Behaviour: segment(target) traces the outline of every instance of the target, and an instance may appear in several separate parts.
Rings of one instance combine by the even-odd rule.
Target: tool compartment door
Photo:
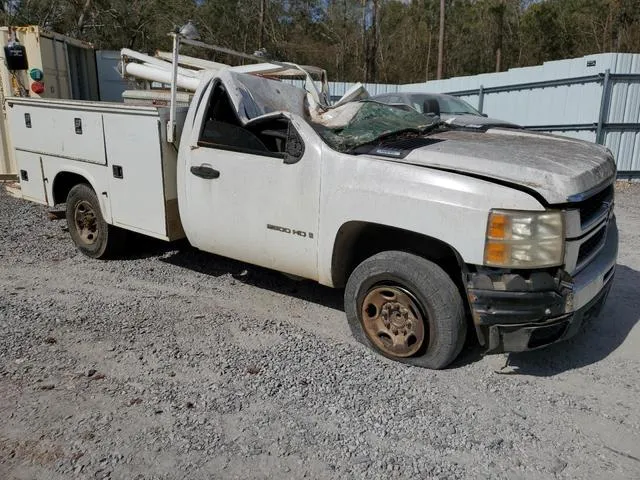
[[[157,115],[133,115],[106,113],[103,117],[106,150],[108,163],[109,193],[113,224],[133,231],[163,239],[167,238],[162,154],[161,141],[161,124]]]
[[[22,197],[27,200],[43,204],[47,204],[46,186],[43,176],[42,155],[21,151],[16,151],[15,154],[20,181]]]
[[[28,102],[20,103],[11,99],[8,103],[7,111],[13,146],[16,151],[24,151],[43,154],[52,154],[62,157],[102,165],[106,165],[102,119],[102,114],[98,111],[82,110],[75,108],[73,104],[65,104],[49,102]]]

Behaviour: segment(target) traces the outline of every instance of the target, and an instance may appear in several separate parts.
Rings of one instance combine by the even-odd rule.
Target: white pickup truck
[[[78,249],[90,257],[103,258],[123,251],[127,230],[170,241],[186,236],[194,247],[345,290],[344,302],[347,319],[355,338],[388,357],[417,366],[444,368],[458,356],[469,333],[475,335],[486,352],[521,351],[540,347],[573,336],[587,318],[597,315],[611,286],[616,262],[618,235],[613,209],[615,166],[611,153],[601,146],[571,139],[514,130],[471,131],[450,127],[414,112],[367,100],[350,101],[336,107],[311,108],[307,91],[278,81],[226,70],[203,76],[189,108],[176,111],[179,143],[167,143],[168,108],[17,98],[7,99],[8,118],[24,199],[52,206],[65,203],[70,234]]]

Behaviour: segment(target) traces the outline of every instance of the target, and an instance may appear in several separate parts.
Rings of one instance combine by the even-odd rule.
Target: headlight
[[[564,255],[564,217],[561,211],[534,211],[492,210],[489,215],[484,256],[484,264],[488,266],[510,268],[539,268],[562,265]]]

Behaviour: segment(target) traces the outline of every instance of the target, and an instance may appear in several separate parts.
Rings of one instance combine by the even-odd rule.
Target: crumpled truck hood
[[[612,154],[605,148],[593,143],[552,135],[505,129],[491,129],[486,132],[450,131],[432,135],[427,138],[437,140],[432,144],[415,149],[404,158],[404,162],[477,175],[518,185],[537,192],[550,204],[566,203],[572,195],[583,193],[614,178],[616,169]]]

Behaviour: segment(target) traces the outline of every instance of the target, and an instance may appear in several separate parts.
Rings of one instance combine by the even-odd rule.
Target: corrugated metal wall
[[[623,80],[614,82],[609,99],[607,122],[611,124],[640,124],[640,81],[637,77],[635,80]],[[615,153],[618,160],[618,167],[620,171],[630,171],[640,173],[640,128],[623,131],[607,131],[604,143]],[[618,54],[615,69],[616,73],[640,74],[640,55]]]

